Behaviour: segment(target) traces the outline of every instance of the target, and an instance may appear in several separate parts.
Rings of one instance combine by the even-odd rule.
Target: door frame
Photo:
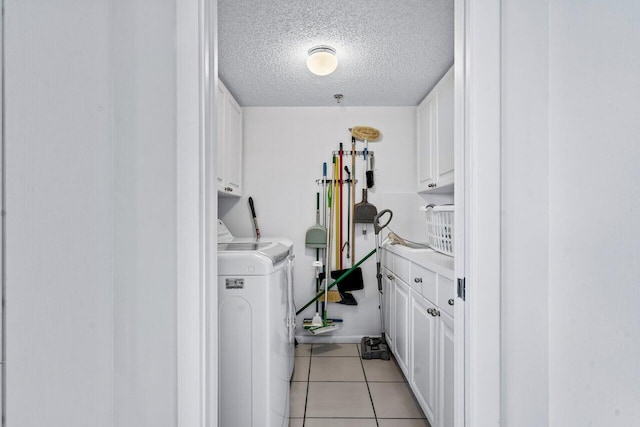
[[[455,427],[499,426],[501,415],[500,283],[501,277],[500,229],[501,201],[500,163],[501,140],[501,9],[500,0],[455,0],[455,106],[456,186],[455,196],[456,212],[456,277],[465,279],[465,301],[457,297],[455,309],[456,350],[455,361]]]
[[[498,426],[500,422],[500,214],[501,45],[500,0],[455,0],[455,94],[455,142],[457,152],[464,154],[456,156],[456,277],[466,278],[466,301],[456,298],[456,387],[455,406],[457,426]],[[178,198],[188,203],[178,206],[178,386],[178,426],[215,425],[217,421],[217,294],[209,292],[217,276],[216,236],[213,229],[217,208],[215,119],[216,80],[209,77],[217,75],[217,0],[193,0],[177,4],[177,25],[178,67],[177,71],[178,121],[177,143],[178,169]],[[197,35],[189,31],[195,27]]]
[[[217,0],[189,0],[176,3],[176,94],[177,116],[176,151],[177,175],[177,291],[176,295],[177,313],[177,426],[182,427],[198,427],[215,426],[218,422],[218,372],[217,281],[217,184],[216,180],[217,118]]]

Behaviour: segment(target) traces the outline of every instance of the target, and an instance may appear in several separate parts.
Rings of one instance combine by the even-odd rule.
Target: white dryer
[[[293,370],[294,352],[295,310],[293,299],[293,242],[283,238],[234,238],[219,219],[218,229],[219,371],[219,425],[232,427],[285,427],[289,425],[289,384]]]

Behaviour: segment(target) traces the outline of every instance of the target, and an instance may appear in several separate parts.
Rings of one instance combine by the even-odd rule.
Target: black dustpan
[[[340,304],[353,306],[358,305],[357,301],[353,295],[349,292],[340,292],[340,295],[341,299],[338,303]]]
[[[356,204],[354,208],[354,223],[374,223],[374,219],[378,213],[376,207],[372,204],[367,202],[367,189],[363,187],[362,192],[362,201]]]
[[[354,270],[340,282],[337,284],[338,290],[342,293],[351,291],[364,289],[363,277],[361,268],[359,267]],[[338,278],[348,270],[347,268],[342,270],[336,270],[331,272],[331,276],[334,280]]]
[[[357,267],[348,275],[344,278],[338,283],[337,282],[337,287],[341,294],[345,292],[364,289],[363,277],[361,268]],[[331,272],[332,279],[337,279],[349,270],[347,269],[343,269],[341,270],[336,270]],[[321,281],[324,279],[325,273],[320,273],[319,277]]]

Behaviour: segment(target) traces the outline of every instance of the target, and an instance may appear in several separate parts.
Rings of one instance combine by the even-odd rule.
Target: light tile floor
[[[358,344],[300,344],[296,347],[295,368],[291,384],[291,414],[290,427],[430,427],[395,360],[388,361],[378,360],[361,360]]]

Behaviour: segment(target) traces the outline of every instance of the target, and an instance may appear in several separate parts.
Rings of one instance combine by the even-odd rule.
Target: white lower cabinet
[[[387,269],[383,269],[383,314],[385,333],[385,337],[390,350],[394,351],[395,341],[395,323],[394,319],[395,311],[395,298],[394,291],[395,293],[394,277]]]
[[[393,271],[394,265],[402,265],[396,255],[390,254],[386,258],[390,260],[384,267],[383,279],[384,317],[387,342],[399,365],[405,375],[414,394],[430,423],[434,427],[454,427],[454,323],[450,302],[453,296],[453,280],[428,270],[428,266],[411,265],[411,271],[419,272],[418,282],[423,286],[411,287],[401,279],[401,275]]]
[[[437,427],[454,427],[454,326],[454,319],[443,313],[439,316],[438,349],[438,376],[439,380],[438,391],[438,399],[439,405],[438,412],[439,413]]]
[[[436,410],[436,363],[437,329],[437,318],[433,317],[428,310],[434,310],[435,306],[419,295],[412,293],[411,298],[411,329],[410,334],[411,348],[410,353],[411,357],[409,381],[410,385],[414,391],[415,396],[429,419],[434,421]]]
[[[409,375],[409,295],[410,290],[409,286],[396,277],[395,282],[395,303],[395,354],[397,362],[406,377]]]

